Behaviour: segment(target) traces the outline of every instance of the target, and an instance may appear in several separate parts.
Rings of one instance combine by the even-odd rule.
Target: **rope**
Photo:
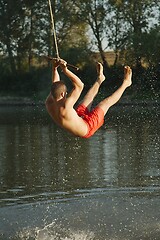
[[[51,0],[48,0],[50,13],[52,27],[51,31],[52,29],[53,38],[55,45],[56,57],[59,58],[59,52],[58,47],[56,34],[55,27],[54,18],[52,9]]]
[[[54,18],[52,9],[51,0],[48,0],[50,13],[52,27],[51,31],[52,29],[53,38],[55,46],[56,56],[56,58],[60,58],[59,53],[58,47],[56,34],[55,27]],[[79,70],[79,68],[73,65],[67,63],[67,66],[71,67],[76,70]],[[55,58],[49,57],[47,57],[48,60],[52,60]]]

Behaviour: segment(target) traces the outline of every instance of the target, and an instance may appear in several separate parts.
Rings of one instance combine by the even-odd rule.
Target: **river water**
[[[160,107],[153,105],[147,106],[137,105],[133,106],[119,105],[112,108],[106,116],[104,125],[91,139],[81,139],[73,136],[54,125],[43,106],[9,107],[0,107],[0,239],[4,240],[11,239],[64,240],[130,240],[160,240],[160,234],[160,128]]]

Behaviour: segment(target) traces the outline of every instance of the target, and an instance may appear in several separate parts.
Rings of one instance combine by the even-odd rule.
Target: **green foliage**
[[[110,68],[105,56],[106,49],[112,49],[115,53],[124,52],[125,58],[123,62],[130,65],[134,68],[135,84],[140,89],[154,89],[155,92],[159,86],[158,81],[158,73],[160,58],[158,49],[160,48],[160,30],[159,26],[160,16],[159,1],[155,0],[142,0],[138,1],[132,0],[80,0],[74,1],[70,0],[62,1],[58,1],[52,0],[52,4],[59,50],[60,56],[65,59],[70,63],[81,67],[79,73],[85,83],[89,86],[94,82],[96,73],[94,65],[91,58],[91,51],[97,50],[104,65],[106,75],[109,80],[107,84],[115,84],[116,78],[119,85],[123,70],[116,58],[114,64]],[[38,0],[17,0],[13,1],[7,0],[0,0],[0,74],[1,92],[5,92],[11,94],[27,96],[39,98],[43,98],[49,90],[50,80],[50,72],[49,67],[44,68],[45,63],[39,61],[39,56],[46,55],[56,56],[51,31],[51,23],[48,4],[48,1]]]
[[[12,74],[13,75],[9,75],[6,73],[2,73],[4,74],[0,76],[0,83],[1,87],[0,92],[1,95],[4,95],[4,93],[7,95],[13,96],[28,97],[32,99],[38,99],[43,97],[47,95],[50,89],[51,74],[48,68],[42,68],[40,69],[33,69],[29,72]]]

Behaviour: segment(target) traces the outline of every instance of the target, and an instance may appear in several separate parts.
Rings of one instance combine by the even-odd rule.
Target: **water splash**
[[[95,237],[93,232],[86,230],[87,231],[82,230],[78,230],[78,231],[71,229],[67,229],[60,225],[61,224],[57,224],[54,222],[51,223],[42,228],[28,229],[26,229],[22,231],[17,235],[17,239],[26,240],[94,240],[94,236]]]

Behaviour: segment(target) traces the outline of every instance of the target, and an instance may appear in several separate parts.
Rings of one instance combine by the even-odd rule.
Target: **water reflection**
[[[13,188],[17,186],[24,186],[31,191],[34,186],[50,186],[51,190],[62,190],[98,187],[104,187],[112,185],[121,186],[140,186],[158,184],[160,173],[160,166],[159,161],[160,151],[159,146],[160,142],[159,133],[158,115],[150,115],[149,119],[131,112],[134,116],[134,118],[122,109],[117,109],[122,111],[120,116],[118,112],[110,112],[103,128],[98,131],[92,138],[86,140],[75,137],[56,127],[47,116],[45,111],[38,108],[34,110],[30,108],[22,109],[19,108],[6,112],[1,120],[0,127],[0,142],[1,186],[4,188]],[[118,119],[114,118],[117,113]]]

